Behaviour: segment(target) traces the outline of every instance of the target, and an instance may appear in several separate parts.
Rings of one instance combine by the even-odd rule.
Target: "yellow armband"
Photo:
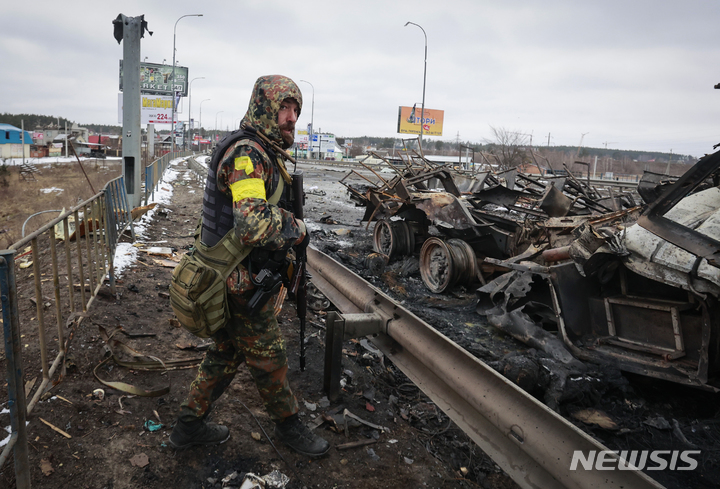
[[[232,183],[230,186],[234,203],[247,198],[256,198],[266,200],[265,182],[259,178],[248,178]]]

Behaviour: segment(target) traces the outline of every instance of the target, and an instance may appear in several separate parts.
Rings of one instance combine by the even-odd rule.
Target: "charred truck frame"
[[[375,168],[360,162],[376,179],[352,169],[340,182],[349,190],[351,200],[366,208],[363,221],[376,221],[373,234],[374,271],[381,273],[383,264],[403,255],[418,255],[422,280],[430,291],[438,294],[456,285],[478,284],[478,312],[488,318],[489,322],[526,343],[543,347],[562,362],[573,361],[572,357],[597,362],[610,362],[624,370],[713,390],[720,390],[720,310],[720,193],[719,184],[720,152],[705,157],[678,179],[646,171],[635,192],[576,178],[567,166],[562,176],[539,178],[514,169],[498,172],[434,164],[417,151],[409,150],[406,142],[406,156],[395,162],[373,154],[396,174],[388,179]],[[346,182],[353,173],[366,181],[368,185],[354,186]]]

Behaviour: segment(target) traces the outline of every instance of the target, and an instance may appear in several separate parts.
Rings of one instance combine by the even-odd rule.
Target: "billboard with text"
[[[170,96],[150,95],[143,94],[141,97],[141,124],[170,124],[172,117],[172,100]],[[118,123],[123,124],[123,93],[119,93],[118,104]],[[181,107],[176,106],[176,119],[178,119],[178,114],[181,113]]]
[[[173,67],[170,65],[150,63],[140,63],[140,87],[141,93],[150,94],[172,95],[171,87],[173,84]],[[188,67],[175,66],[174,80],[175,92],[180,92],[183,97],[187,97],[188,87]],[[123,91],[123,60],[120,60],[119,79],[119,90]]]
[[[414,107],[399,106],[398,127],[397,132],[407,134],[421,134],[420,130],[421,108]],[[422,134],[430,136],[442,136],[444,112],[443,110],[429,109],[425,108],[424,112],[423,129]]]

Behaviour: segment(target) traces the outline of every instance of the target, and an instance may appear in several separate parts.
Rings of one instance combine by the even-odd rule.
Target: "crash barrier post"
[[[163,174],[169,163],[172,159],[188,156],[195,154],[193,151],[184,151],[182,152],[171,152],[166,154],[154,161],[145,168],[145,186],[144,205],[147,205],[154,196],[154,191],[161,179]]]
[[[11,450],[13,450],[16,481],[17,489],[30,489],[30,479],[28,445],[25,422],[26,416],[26,400],[23,385],[23,373],[20,348],[20,338],[14,268],[14,260],[15,252],[11,250],[2,250],[0,254],[0,296],[2,303],[2,311],[3,331],[8,372],[8,404],[11,420],[11,436],[4,451],[0,455],[0,467],[2,467]]]
[[[109,281],[111,294],[115,294],[113,264],[114,253],[120,236],[132,221],[122,176],[106,184],[102,191],[56,218],[0,253],[0,293],[2,297],[3,325],[9,376],[8,381],[8,402],[11,413],[11,439],[0,456],[0,469],[4,464],[10,451],[15,447],[16,473],[18,488],[30,487],[21,483],[22,471],[27,469],[27,440],[25,430],[25,418],[52,385],[51,381],[59,368],[61,380],[65,375],[65,356],[71,340],[107,277]],[[19,299],[17,285],[14,278],[17,273],[30,274],[34,282],[34,292],[27,292],[26,297],[35,304],[35,308],[25,316],[18,312]],[[40,361],[38,366],[37,357],[26,357],[22,362],[19,353],[19,333],[24,333],[26,346],[32,346],[33,337],[37,337]],[[56,339],[46,340],[49,325],[54,322],[57,326]],[[41,373],[42,381],[36,389],[34,380],[23,384],[23,370],[29,380]],[[37,335],[31,331],[37,322]],[[55,354],[51,366],[49,356]],[[36,350],[29,347],[26,352]]]

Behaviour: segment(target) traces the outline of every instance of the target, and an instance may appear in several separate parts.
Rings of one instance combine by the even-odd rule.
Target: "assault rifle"
[[[307,308],[307,294],[306,271],[307,251],[305,247],[296,247],[296,262],[293,277],[291,282],[290,291],[295,296],[296,302],[296,307],[300,323],[300,370],[304,372],[305,366],[305,331]],[[296,219],[304,219],[304,206],[303,175],[303,171],[296,171],[292,176],[293,212]],[[305,231],[309,234],[309,229]]]

